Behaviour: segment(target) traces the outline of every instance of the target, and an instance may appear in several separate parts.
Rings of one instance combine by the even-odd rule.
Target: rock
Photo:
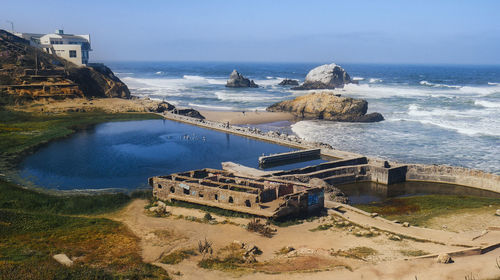
[[[299,84],[300,83],[296,80],[290,79],[285,79],[281,81],[278,85],[283,86],[298,86]]]
[[[353,82],[347,72],[341,67],[333,63],[319,66],[311,70],[307,75],[303,84],[297,87],[291,89],[298,90],[321,89],[326,89],[343,88],[345,84],[351,83]]]
[[[247,87],[256,88],[259,86],[255,84],[253,80],[249,80],[249,79],[245,77],[235,70],[233,70],[226,84],[226,87],[241,88]]]
[[[176,108],[175,107],[175,106],[167,102],[163,101],[164,102],[159,103],[155,111],[158,113],[162,113],[166,111],[170,111]]]
[[[205,117],[200,114],[197,110],[191,109],[178,109],[176,110],[177,114],[194,118],[201,119],[205,119]]]
[[[157,206],[162,207],[164,207],[165,209],[166,205],[163,201],[157,201]]]
[[[407,222],[403,222],[402,225],[404,227],[408,227],[411,225]]]
[[[73,261],[65,254],[57,254],[53,256],[53,257],[57,262],[63,265],[68,266],[68,267],[73,265]]]
[[[452,263],[453,261],[449,254],[445,253],[441,253],[443,254],[439,254],[436,260],[439,263],[445,264]]]
[[[495,213],[496,216],[500,216],[500,209],[497,209]]]
[[[384,119],[382,115],[377,113],[366,114],[368,107],[368,101],[361,99],[356,99],[345,97],[339,97],[327,91],[319,91],[300,96],[292,100],[288,100],[273,104],[266,109],[267,111],[274,112],[290,112],[298,117],[308,119],[321,119],[334,121],[351,122],[376,122]]]
[[[373,218],[377,217],[379,214],[375,212],[373,213],[372,213],[369,215]]]

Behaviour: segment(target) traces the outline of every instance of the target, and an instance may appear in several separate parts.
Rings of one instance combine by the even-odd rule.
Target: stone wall
[[[412,164],[407,166],[406,181],[424,181],[448,183],[466,186],[500,193],[500,176],[478,170],[469,169],[460,167],[456,167],[441,165],[434,165]]]

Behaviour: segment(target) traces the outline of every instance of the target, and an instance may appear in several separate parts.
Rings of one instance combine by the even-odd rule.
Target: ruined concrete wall
[[[458,167],[439,165],[432,165],[414,164],[408,165],[408,169],[406,175],[406,181],[426,181],[447,183],[460,185],[477,188],[500,193],[500,176],[482,171]]]
[[[328,169],[347,166],[360,165],[367,163],[367,157],[361,157],[359,158],[350,159],[344,160],[340,160],[324,163],[317,165],[311,166],[280,172],[274,173],[273,176],[277,176],[290,175],[310,173]]]
[[[153,194],[160,199],[165,200],[175,199],[173,200],[195,201],[196,203],[208,205],[204,202],[214,202],[227,204],[233,207],[259,208],[257,203],[258,199],[258,195],[256,194],[242,192],[199,185],[196,183],[178,182],[165,179],[157,179],[153,181]]]
[[[371,181],[379,183],[388,185],[405,181],[406,179],[407,166],[402,166],[390,168],[387,168],[380,166],[369,165],[369,175]]]

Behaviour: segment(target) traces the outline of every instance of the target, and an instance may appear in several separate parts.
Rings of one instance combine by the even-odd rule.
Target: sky
[[[0,12],[0,29],[11,30],[10,21],[14,22],[14,30],[20,32],[50,33],[57,29],[64,29],[66,33],[81,34],[90,34],[92,49],[90,59],[94,61],[207,61],[296,62],[377,63],[453,64],[500,64],[500,1],[477,0],[473,1],[454,0],[414,1],[368,0],[364,1],[280,0],[223,1],[219,0],[170,0],[115,1],[111,0],[61,1],[41,0],[2,0]]]

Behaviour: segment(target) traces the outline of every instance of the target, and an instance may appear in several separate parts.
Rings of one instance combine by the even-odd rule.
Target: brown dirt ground
[[[434,259],[428,259],[401,261],[405,256],[403,250],[420,250],[431,253],[454,251],[461,248],[425,242],[417,242],[412,240],[392,241],[384,234],[374,237],[357,237],[344,229],[333,228],[322,231],[311,232],[310,230],[329,221],[327,216],[310,222],[278,229],[277,234],[270,239],[248,231],[242,227],[249,220],[241,218],[228,218],[212,215],[219,221],[228,220],[232,223],[214,225],[186,220],[178,215],[202,218],[205,212],[199,210],[174,207],[167,207],[172,216],[159,218],[148,215],[144,207],[147,201],[135,200],[120,212],[113,214],[110,218],[123,222],[141,239],[142,256],[145,261],[154,263],[164,268],[177,279],[224,279],[236,277],[243,279],[413,279],[418,275],[418,279],[463,279],[466,274],[473,273],[476,279],[492,278],[500,275],[500,270],[496,266],[495,260],[500,254],[497,250],[483,255],[455,258],[455,263],[445,265],[435,263]],[[216,271],[199,268],[196,263],[202,258],[198,256],[189,258],[176,265],[168,265],[157,263],[162,254],[176,250],[196,247],[198,241],[206,238],[213,242],[214,251],[227,245],[234,240],[255,244],[263,251],[263,255],[257,256],[258,264],[253,266],[252,270],[229,272]],[[338,250],[346,250],[361,246],[372,248],[378,252],[364,261],[356,259],[330,256],[326,252],[331,249]],[[289,257],[275,254],[285,246],[292,246],[302,253],[297,256]],[[181,272],[181,276],[174,275],[177,272]]]

